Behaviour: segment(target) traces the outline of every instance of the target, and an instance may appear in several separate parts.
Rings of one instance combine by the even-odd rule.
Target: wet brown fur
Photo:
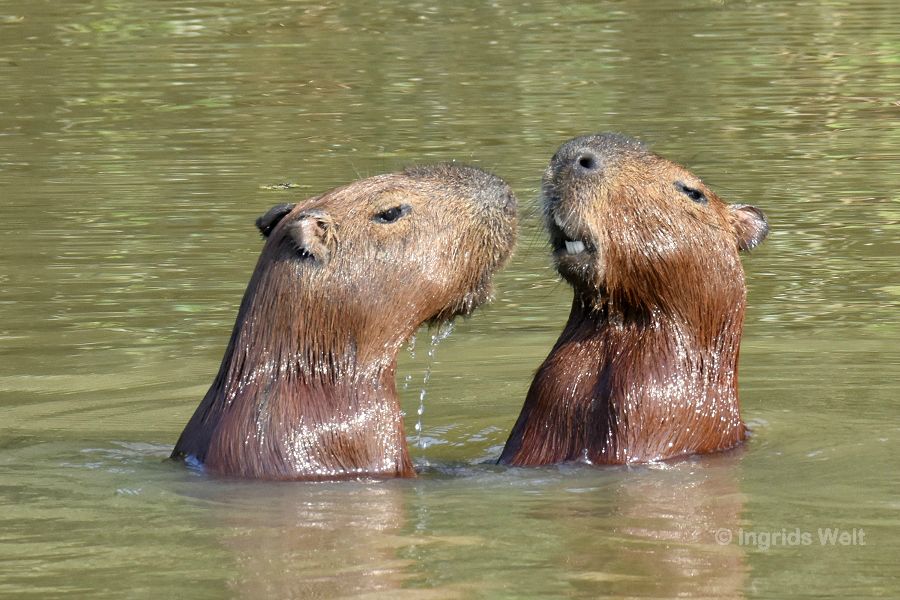
[[[738,252],[756,246],[768,232],[763,212],[746,205],[726,205],[691,172],[646,150],[640,143],[615,133],[577,138],[563,145],[550,162],[543,184],[545,214],[558,271],[575,289],[570,318],[547,359],[538,371],[499,462],[514,465],[535,465],[572,461],[606,464],[642,463],[731,448],[745,439],[746,429],[740,417],[737,384],[738,355],[745,307],[744,276]],[[566,251],[565,241],[585,242],[586,251],[572,256]]]
[[[267,239],[246,292],[219,373],[176,444],[172,457],[202,463],[208,471],[247,478],[315,480],[367,477],[413,477],[394,378],[398,348],[424,323],[441,321],[469,313],[489,298],[492,274],[509,258],[516,232],[515,197],[500,179],[474,168],[440,164],[362,180],[296,204],[276,207],[256,223]],[[393,208],[403,213],[396,220],[385,222]]]

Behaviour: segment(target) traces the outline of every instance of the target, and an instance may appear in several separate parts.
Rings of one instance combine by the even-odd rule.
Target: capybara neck
[[[502,180],[475,168],[441,164],[363,180],[295,205],[278,205],[256,222],[267,240],[244,297],[224,359],[215,380],[176,444],[173,456],[202,463],[210,472],[249,478],[309,480],[413,476],[394,378],[397,352],[422,323],[435,323],[468,314],[489,298],[492,274],[508,259],[516,236],[515,197]]]
[[[691,172],[646,150],[640,143],[615,133],[577,138],[560,147],[545,175],[543,189],[545,214],[557,270],[575,289],[569,322],[536,375],[499,462],[515,465],[535,465],[574,461],[602,464],[642,463],[732,448],[746,438],[746,429],[739,414],[737,368],[745,305],[744,277],[738,252],[756,246],[768,233],[765,218],[758,209],[744,205],[726,205]]]
[[[278,261],[265,265],[259,279],[253,278],[248,288],[266,292],[247,294],[221,367],[206,397],[176,446],[179,455],[195,457],[213,472],[249,478],[322,480],[372,476],[412,476],[413,470],[406,443],[394,378],[397,351],[404,338],[412,334],[410,325],[381,339],[361,339],[348,327],[353,321],[330,304],[315,306],[315,298],[305,297],[293,274],[281,272],[291,265]]]

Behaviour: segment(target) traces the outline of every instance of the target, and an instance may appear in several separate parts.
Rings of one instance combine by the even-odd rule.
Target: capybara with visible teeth
[[[726,204],[690,171],[647,150],[639,141],[610,133],[576,138],[564,144],[553,157],[543,179],[543,206],[556,268],[575,290],[571,313],[561,335],[536,375],[499,462],[512,465],[538,465],[569,461],[603,464],[643,463],[731,448],[745,439],[746,429],[740,417],[737,383],[738,356],[745,308],[745,284],[739,251],[752,249],[766,237],[769,226],[762,211],[749,205]]]
[[[445,165],[418,167],[359,181],[296,204],[275,206],[256,222],[266,241],[240,307],[233,333],[217,376],[175,446],[172,457],[202,463],[209,472],[246,478],[307,480],[413,476],[395,383],[397,352],[423,323],[435,323],[468,314],[490,297],[492,275],[506,262],[514,246],[517,225],[515,196],[503,180],[473,167]]]

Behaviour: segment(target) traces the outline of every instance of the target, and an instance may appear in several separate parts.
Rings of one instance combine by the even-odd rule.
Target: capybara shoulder
[[[506,464],[529,465],[578,460],[605,464],[640,463],[731,448],[746,438],[737,395],[737,363],[745,305],[744,275],[738,252],[758,246],[769,230],[765,215],[752,205],[726,204],[691,171],[655,154],[638,141],[615,133],[578,137],[562,145],[551,160],[543,179],[543,208],[556,268],[574,290],[572,309],[564,331],[536,375],[500,460]]]
[[[296,479],[413,476],[394,379],[397,351],[422,323],[439,322],[470,313],[490,297],[492,276],[509,258],[516,236],[516,199],[503,180],[476,168],[452,164],[418,167],[358,181],[295,204],[277,205],[255,222],[266,241],[244,296],[220,370],[177,443],[172,458],[191,458],[212,472],[249,478]]]

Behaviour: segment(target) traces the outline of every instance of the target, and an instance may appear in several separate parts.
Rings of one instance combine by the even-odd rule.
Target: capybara
[[[542,188],[544,214],[557,270],[575,289],[571,312],[561,336],[535,376],[518,419],[499,459],[505,465],[538,465],[569,461],[603,464],[643,463],[732,448],[746,438],[746,429],[740,417],[737,384],[738,353],[743,324],[746,292],[739,251],[752,249],[767,236],[768,223],[762,211],[749,205],[726,204],[690,171],[647,150],[640,142],[621,135],[608,133],[575,138],[561,146],[545,172]]]
[[[172,457],[203,464],[209,472],[247,478],[305,480],[413,476],[395,383],[397,352],[420,326],[468,314],[490,297],[492,276],[506,261],[514,245],[517,227],[516,200],[510,188],[499,178],[473,167],[447,164],[409,168],[403,172],[367,178],[293,205],[277,205],[256,222],[266,241],[240,307],[234,329],[218,374],[175,446]]]

